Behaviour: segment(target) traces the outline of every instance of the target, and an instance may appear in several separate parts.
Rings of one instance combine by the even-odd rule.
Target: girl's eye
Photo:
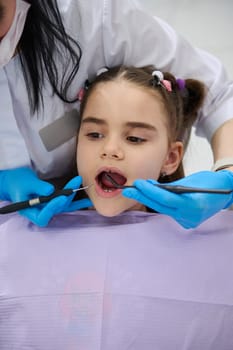
[[[129,136],[128,135],[127,140],[132,143],[137,143],[137,144],[141,143],[146,142],[146,139],[141,138],[139,137],[133,136]]]
[[[98,139],[103,138],[103,134],[96,132],[91,132],[86,135],[86,136],[91,139]]]

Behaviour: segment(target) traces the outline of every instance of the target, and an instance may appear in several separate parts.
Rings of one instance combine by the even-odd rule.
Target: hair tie
[[[165,80],[164,77],[163,73],[160,71],[156,70],[152,72],[153,80],[153,86],[155,87],[159,85],[160,85],[165,88],[168,92],[171,92],[172,90],[172,86],[170,81],[169,80]]]
[[[164,78],[164,76],[162,72],[157,70],[153,71],[152,74],[153,78],[157,80],[158,84],[161,83],[161,82]]]
[[[179,90],[181,91],[185,89],[186,85],[186,84],[185,80],[181,79],[176,79],[176,83],[178,87]]]

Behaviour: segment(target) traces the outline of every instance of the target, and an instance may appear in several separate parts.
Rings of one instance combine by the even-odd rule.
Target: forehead
[[[131,110],[136,113],[136,112],[149,111],[152,113],[159,111],[161,116],[167,114],[164,102],[162,97],[158,90],[150,87],[145,86],[141,86],[133,82],[128,81],[123,79],[116,79],[116,80],[98,83],[94,88],[89,97],[88,101],[88,105],[91,105],[95,107],[100,107],[104,106],[105,109],[110,108],[116,108],[119,110]]]
[[[102,99],[109,98],[109,96],[113,96],[109,101],[113,101],[113,97],[120,100],[125,102],[132,103],[132,100],[136,105],[138,101],[139,102],[144,101],[148,103],[149,101],[158,104],[163,104],[163,100],[161,95],[157,90],[150,87],[140,85],[130,81],[125,80],[121,78],[122,79],[118,79],[111,81],[101,82],[96,85],[93,90],[91,94],[95,97],[102,98]]]
[[[125,125],[132,122],[141,122],[148,123],[156,128],[160,126],[167,128],[167,117],[162,98],[158,92],[148,88],[139,86],[127,81],[115,81],[111,81],[98,83],[91,92],[88,99],[81,118],[90,116],[102,119],[110,125]]]

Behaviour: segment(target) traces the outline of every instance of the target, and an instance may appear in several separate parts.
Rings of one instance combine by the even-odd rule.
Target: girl
[[[145,210],[145,206],[121,195],[121,190],[114,187],[111,178],[120,185],[128,186],[133,184],[136,179],[150,179],[151,183],[172,181],[182,178],[184,174],[182,163],[183,152],[187,145],[191,128],[198,115],[198,111],[204,102],[205,90],[204,86],[200,81],[189,79],[185,80],[177,79],[169,73],[163,73],[150,66],[139,68],[121,66],[107,70],[99,75],[93,83],[86,83],[88,87],[81,104],[80,114],[81,120],[77,145],[77,168],[83,180],[83,185],[95,184],[88,189],[88,194],[97,211],[103,215],[109,216],[116,215],[125,210]]]
[[[103,215],[115,215],[123,210],[148,207],[161,213],[168,214],[186,228],[191,228],[190,221],[201,222],[204,214],[205,202],[200,193],[200,203],[190,211],[189,196],[172,193],[155,186],[157,180],[161,182],[175,181],[175,184],[190,184],[188,177],[183,180],[176,181],[184,176],[183,168],[181,162],[184,148],[186,148],[191,128],[204,101],[205,90],[203,84],[199,81],[191,79],[184,80],[178,79],[168,73],[163,74],[152,67],[137,68],[127,67],[117,67],[99,75],[95,81],[89,86],[81,106],[81,127],[79,132],[77,152],[77,165],[79,173],[82,177],[84,185],[96,184],[89,189],[88,194],[96,209]],[[228,194],[211,194],[212,204],[207,216],[215,214],[218,210],[219,203],[224,209],[233,203],[232,192]],[[208,172],[201,172],[198,187],[204,187],[211,188]],[[115,189],[106,174],[110,174],[120,185],[134,185],[134,188],[128,188],[124,189],[121,197],[121,189]],[[218,187],[222,188],[222,175],[218,173],[214,175],[218,181]],[[228,178],[228,188],[232,188],[232,177],[229,171],[225,173]],[[180,211],[174,206],[175,196],[180,202]]]

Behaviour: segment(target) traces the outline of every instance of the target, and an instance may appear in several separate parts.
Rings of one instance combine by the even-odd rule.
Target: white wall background
[[[233,79],[233,0],[139,0],[151,13],[166,20],[174,29],[196,46],[206,50],[218,57],[222,61],[226,68],[231,79]],[[192,132],[191,141],[185,156],[184,163],[187,174],[201,170],[210,169],[212,165],[212,155],[210,147],[208,143],[205,139],[198,137]]]

